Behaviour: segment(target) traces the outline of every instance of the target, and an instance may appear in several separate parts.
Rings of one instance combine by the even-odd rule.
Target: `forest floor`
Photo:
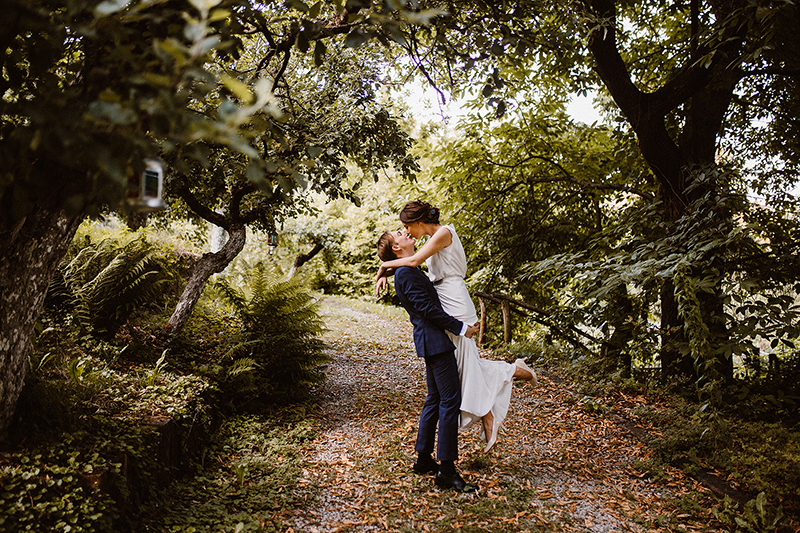
[[[377,314],[341,299],[326,298],[321,309],[329,330],[325,337],[332,360],[327,369],[328,381],[316,393],[320,404],[315,416],[319,428],[318,437],[304,452],[307,463],[299,483],[314,496],[306,506],[289,511],[281,518],[296,532],[437,531],[593,532],[724,531],[708,510],[717,502],[706,488],[680,470],[665,467],[658,479],[650,478],[648,470],[635,467],[653,460],[654,452],[621,426],[568,389],[553,371],[540,372],[538,387],[516,381],[510,411],[500,440],[490,452],[484,454],[477,424],[461,432],[459,469],[464,477],[480,487],[474,495],[436,489],[432,476],[418,476],[411,471],[418,415],[425,396],[424,364],[415,356],[411,325],[403,312]],[[637,403],[645,399],[621,397],[620,402]],[[482,357],[494,358],[492,352],[482,351]]]

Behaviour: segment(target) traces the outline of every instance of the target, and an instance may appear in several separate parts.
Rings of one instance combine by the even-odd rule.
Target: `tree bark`
[[[324,245],[320,243],[316,243],[313,249],[307,253],[298,255],[295,260],[288,276],[289,279],[291,279],[298,269],[311,259],[324,248]]]
[[[208,280],[213,274],[222,272],[241,251],[246,243],[246,226],[242,223],[233,223],[226,228],[229,234],[228,240],[219,252],[214,253],[210,252],[203,255],[194,266],[188,282],[171,317],[166,325],[165,330],[168,335],[174,335],[181,331],[190,317],[197,303]]]
[[[27,370],[27,359],[30,354],[35,331],[34,327],[42,310],[45,297],[52,277],[65,254],[83,217],[83,213],[68,215],[61,210],[40,206],[24,219],[13,224],[4,219],[0,228],[0,337],[0,431],[6,430],[11,423]]]
[[[628,345],[633,335],[632,319],[634,312],[634,307],[627,290],[627,286],[622,282],[611,294],[608,307],[609,312],[608,325],[613,331],[601,348],[601,357],[610,365],[622,371],[623,377],[631,377],[632,360]]]
[[[480,325],[478,338],[477,342],[479,349],[483,345],[485,338],[486,328],[487,324],[486,313],[486,307],[485,300],[481,297],[479,297],[479,302],[481,314],[480,319]]]
[[[501,308],[503,320],[504,338],[504,344],[509,345],[512,340],[512,328],[511,319],[510,304],[508,300],[504,299],[501,302]]]
[[[661,305],[661,348],[660,352],[661,366],[661,378],[665,381],[675,377],[682,377],[687,378],[694,375],[693,362],[690,357],[682,356],[678,345],[686,342],[682,323],[679,316],[677,303],[674,294],[674,282],[670,279],[662,284],[660,301]]]

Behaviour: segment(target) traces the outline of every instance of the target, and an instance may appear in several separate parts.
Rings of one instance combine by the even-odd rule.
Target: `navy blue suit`
[[[457,436],[461,401],[460,384],[454,346],[445,332],[446,329],[457,335],[462,331],[463,323],[444,312],[433,284],[419,268],[399,267],[395,273],[395,288],[402,304],[408,312],[413,326],[414,341],[417,355],[425,359],[427,388],[428,392],[421,414],[415,450],[420,453],[432,453],[434,445],[437,423],[439,432],[437,455],[440,461],[457,460],[458,454]]]

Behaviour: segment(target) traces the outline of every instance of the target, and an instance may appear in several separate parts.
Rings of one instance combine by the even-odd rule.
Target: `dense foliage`
[[[303,418],[303,409],[265,415],[234,416],[225,420],[210,438],[205,454],[204,464],[198,467],[195,475],[162,491],[152,502],[141,509],[136,521],[137,532],[166,531],[208,532],[221,530],[278,532],[286,530],[285,516],[308,503],[312,492],[311,488],[300,483],[303,463],[302,450],[314,436],[311,424]]]
[[[148,272],[186,276],[183,257],[158,242],[158,236],[142,229],[135,233],[119,229],[111,221],[83,224],[60,270],[65,273],[61,284],[54,284],[30,362],[29,377],[15,420],[0,442],[0,531],[17,531],[18,526],[33,531],[123,531],[143,505],[163,499],[158,491],[182,472],[191,472],[207,454],[206,443],[235,439],[251,423],[263,429],[272,423],[257,415],[249,421],[231,418],[218,433],[211,435],[224,412],[227,417],[232,409],[277,412],[287,403],[307,399],[309,389],[325,378],[319,367],[326,361],[318,335],[323,330],[315,301],[297,280],[288,282],[273,275],[268,265],[261,264],[250,271],[234,272],[215,294],[228,296],[223,300],[204,299],[201,303],[203,312],[182,335],[166,343],[159,331],[164,315],[179,294],[181,283],[166,278],[151,291]],[[255,460],[237,466],[242,472],[229,477],[234,487],[242,487],[241,477],[259,477],[260,492],[252,494],[255,502],[268,493],[279,503],[281,485],[297,475],[297,458],[282,465],[267,457],[257,469]],[[260,452],[290,457],[289,442],[304,440],[306,429],[287,436],[283,424],[271,436],[254,434],[246,438],[249,444],[262,437]],[[117,287],[117,291],[89,291],[91,285]],[[234,453],[219,466],[226,469],[238,458]],[[150,523],[147,513],[134,520]],[[249,519],[236,516],[233,525]],[[219,520],[214,512],[204,519]],[[97,297],[78,297],[87,292]],[[115,282],[101,282],[106,276]]]
[[[225,350],[221,355],[216,369],[222,390],[232,404],[241,404],[253,399],[280,401],[295,401],[306,398],[310,387],[325,380],[319,366],[328,361],[319,338],[324,326],[317,311],[317,301],[297,280],[284,281],[271,265],[261,262],[235,276],[230,276],[216,283],[216,287],[224,301],[232,306],[240,322],[240,331],[230,331],[223,345]]]
[[[797,91],[796,35],[786,25],[800,16],[794,3],[700,2],[690,5],[641,5],[601,0],[575,4],[447,2],[450,17],[437,19],[433,27],[409,30],[407,49],[437,82],[461,89],[478,87],[493,111],[469,119],[451,144],[434,153],[444,162],[434,173],[457,198],[452,204],[463,228],[493,235],[471,259],[478,273],[513,288],[519,296],[549,298],[549,308],[560,308],[548,321],[564,319],[587,329],[624,368],[630,366],[626,350],[637,327],[656,350],[663,380],[700,384],[708,397],[719,403],[721,388],[732,382],[742,353],[750,353],[766,338],[768,344],[792,343],[797,334],[795,297],[796,269],[796,248],[783,237],[796,234],[797,204],[787,191],[797,180],[798,170],[788,134],[796,124]],[[609,118],[609,128],[570,128],[557,111],[567,92],[594,89]],[[776,267],[774,276],[764,270],[754,277],[754,258]],[[759,318],[771,306],[784,325]],[[751,197],[755,189],[767,200]],[[756,301],[772,302],[762,309]]]
[[[197,269],[171,323],[175,332],[185,324],[209,275],[221,270],[241,249],[246,223],[272,224],[276,217],[270,206],[291,202],[306,188],[347,196],[340,185],[347,158],[368,167],[395,166],[408,173],[415,165],[404,154],[408,142],[388,112],[374,105],[375,69],[371,61],[360,62],[342,50],[376,39],[386,45],[400,38],[399,25],[425,23],[441,12],[406,8],[403,4],[340,3],[254,2],[248,0],[120,1],[79,0],[66,2],[12,1],[1,6],[0,151],[4,164],[0,188],[0,273],[3,302],[26,302],[0,317],[0,429],[9,424],[25,375],[25,364],[46,288],[84,215],[125,206],[149,158],[160,157],[169,164],[167,175],[176,178],[167,186],[199,215],[225,228],[234,237],[223,254]],[[325,107],[337,105],[349,112],[325,114]],[[211,197],[221,203],[206,206],[198,200]],[[340,101],[335,88],[348,87]]]
[[[443,208],[452,215],[466,240],[474,287],[486,291],[502,290],[549,311],[549,317],[539,317],[554,326],[579,325],[606,343],[595,348],[613,348],[623,359],[610,361],[608,366],[629,373],[632,366],[657,366],[659,301],[663,284],[675,280],[680,315],[686,324],[686,340],[679,345],[701,368],[700,373],[711,380],[714,376],[714,364],[704,367],[721,353],[735,358],[739,377],[747,372],[744,361],[763,360],[759,380],[767,375],[767,351],[777,357],[784,345],[788,363],[798,331],[795,275],[797,257],[793,250],[798,230],[795,205],[789,202],[768,206],[748,198],[737,172],[708,169],[696,178],[715,182],[714,191],[697,199],[684,217],[668,224],[660,219],[654,194],[647,192],[646,170],[636,160],[619,157],[630,149],[626,137],[603,126],[573,125],[565,114],[554,115],[551,108],[532,108],[523,113],[510,113],[506,121],[492,129],[478,116],[462,123],[462,135],[433,148],[429,176],[450,194],[443,196]],[[729,295],[725,303],[728,337],[711,340],[699,309],[702,292],[721,283]],[[714,214],[721,209],[735,215],[736,223],[720,225]],[[760,260],[770,267],[758,268]]]
[[[51,313],[57,305],[61,313],[70,312],[75,321],[83,330],[97,336],[113,336],[121,324],[126,322],[135,309],[145,303],[157,303],[157,296],[165,294],[166,285],[175,285],[178,274],[170,264],[170,260],[142,237],[123,245],[111,237],[93,244],[87,234],[86,240],[73,248],[78,248],[67,255],[51,284],[45,304]]]

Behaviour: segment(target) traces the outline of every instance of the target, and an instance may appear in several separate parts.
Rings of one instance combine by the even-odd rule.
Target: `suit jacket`
[[[409,314],[413,327],[413,334],[416,351],[419,358],[454,350],[455,347],[444,331],[447,330],[458,336],[463,328],[463,323],[444,312],[433,284],[419,268],[399,267],[395,273],[395,288],[402,304]]]

